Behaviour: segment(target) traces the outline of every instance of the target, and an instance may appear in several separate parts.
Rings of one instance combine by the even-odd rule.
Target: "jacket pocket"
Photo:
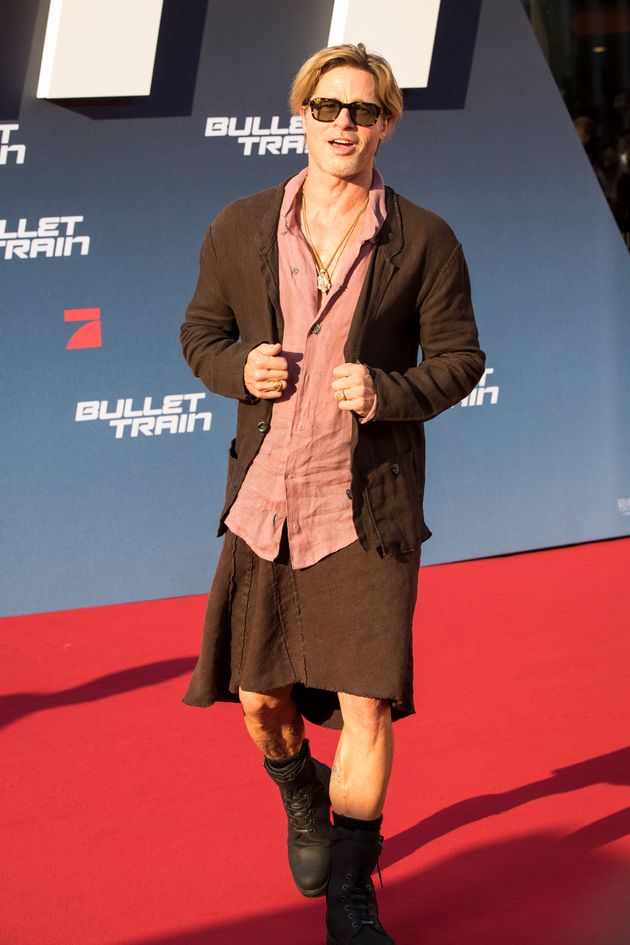
[[[367,472],[364,479],[366,501],[383,550],[387,554],[398,554],[413,550],[429,537],[430,533],[424,522],[422,504],[422,486],[414,451],[410,449],[382,461]]]

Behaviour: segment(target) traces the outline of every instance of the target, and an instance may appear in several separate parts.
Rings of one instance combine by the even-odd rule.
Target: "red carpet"
[[[382,917],[399,945],[626,945],[630,940],[630,778],[628,658],[630,654],[630,538],[574,548],[423,569],[415,639],[417,716],[397,724],[397,759],[384,825]],[[238,706],[191,709],[179,703],[197,648],[205,600],[198,597],[2,620],[0,675],[2,682],[2,863],[0,945],[322,945],[323,903],[303,900],[293,888],[284,861],[283,818],[278,799],[244,733]],[[335,735],[311,729],[315,752],[329,761]]]

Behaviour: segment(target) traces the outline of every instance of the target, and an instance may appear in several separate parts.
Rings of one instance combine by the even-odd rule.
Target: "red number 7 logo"
[[[80,327],[73,333],[66,346],[67,350],[93,348],[100,348],[102,344],[101,324],[100,320],[101,314],[100,308],[85,308],[87,309],[64,310],[64,321],[69,322],[81,321],[87,323]]]

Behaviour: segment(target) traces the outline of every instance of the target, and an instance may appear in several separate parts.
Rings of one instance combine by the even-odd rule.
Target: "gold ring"
[[[342,389],[335,392],[335,398],[340,402],[347,399],[346,396],[345,391]]]
[[[282,381],[279,379],[275,379],[271,382],[271,386],[273,390],[278,391],[282,390]]]

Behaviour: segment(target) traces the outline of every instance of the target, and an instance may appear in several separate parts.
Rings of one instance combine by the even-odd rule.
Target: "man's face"
[[[308,105],[301,108],[309,154],[309,167],[313,167],[336,178],[351,180],[364,177],[369,187],[374,159],[379,143],[389,134],[390,118],[381,115],[371,127],[358,126],[354,123],[347,109],[343,109],[331,123],[315,120]],[[380,105],[375,89],[374,79],[370,73],[359,68],[340,66],[322,75],[310,98],[330,98],[349,103],[361,101]]]

